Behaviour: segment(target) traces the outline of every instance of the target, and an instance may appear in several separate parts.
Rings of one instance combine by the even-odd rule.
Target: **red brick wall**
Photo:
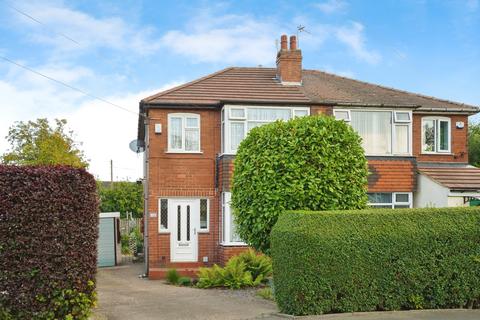
[[[318,105],[316,106],[311,106],[310,110],[310,114],[313,115],[325,114],[326,115],[333,115],[333,107],[329,106],[324,106]]]
[[[158,202],[161,197],[189,197],[196,198],[205,197],[209,198],[210,210],[209,233],[199,233],[199,245],[198,262],[203,264],[201,259],[206,255],[209,259],[208,265],[219,260],[216,248],[219,241],[219,198],[215,186],[215,158],[220,149],[220,110],[189,110],[163,109],[151,109],[149,113],[149,177],[148,212],[157,213],[157,217],[149,217],[149,263],[151,268],[164,267],[170,263],[170,234],[158,234]],[[167,153],[168,140],[168,114],[176,112],[200,114],[200,129],[201,135],[200,144],[201,154],[175,154]],[[154,123],[162,123],[162,134],[154,134]]]
[[[422,137],[421,126],[421,121],[422,117],[433,116],[435,115],[419,114],[413,114],[413,155],[417,157],[417,161],[420,162],[424,161],[427,162],[468,162],[467,136],[468,128],[468,116],[464,115],[454,115],[452,116],[438,115],[444,117],[449,117],[451,120],[451,150],[452,154],[446,155],[438,154],[421,154],[421,141]],[[456,121],[463,121],[466,126],[462,129],[456,129]]]
[[[369,172],[368,181],[368,192],[411,192],[415,190],[416,184],[416,167],[414,159],[410,158],[389,160],[385,159],[376,158],[374,159],[368,159]]]

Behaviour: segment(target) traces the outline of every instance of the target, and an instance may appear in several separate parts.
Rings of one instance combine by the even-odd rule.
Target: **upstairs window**
[[[450,153],[451,137],[451,132],[450,119],[442,117],[423,117],[422,120],[422,153]]]
[[[366,155],[411,155],[411,123],[412,115],[410,111],[397,111],[387,110],[383,111],[377,110],[373,111],[356,109],[335,109],[334,114],[337,120],[342,120],[351,124],[351,125],[362,138],[362,147],[364,148]]]
[[[187,153],[192,152],[200,152],[200,116],[197,114],[185,114],[176,113],[168,115],[168,152],[183,152]]]
[[[234,154],[241,142],[247,135],[250,130],[256,127],[260,126],[279,120],[288,120],[294,117],[299,117],[308,116],[310,111],[309,107],[267,107],[253,106],[249,107],[245,106],[225,106],[222,110],[222,121],[221,125],[222,131],[222,152],[229,154]]]

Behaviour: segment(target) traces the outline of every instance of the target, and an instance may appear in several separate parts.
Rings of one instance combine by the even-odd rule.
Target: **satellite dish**
[[[144,142],[141,140],[135,139],[129,143],[129,149],[136,153],[141,153],[145,151]]]

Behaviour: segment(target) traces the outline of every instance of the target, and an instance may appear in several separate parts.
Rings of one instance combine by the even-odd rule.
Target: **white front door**
[[[198,259],[198,240],[197,231],[199,228],[199,209],[200,199],[172,199],[169,202],[169,221],[172,221],[170,241],[171,249],[171,262],[196,262]]]

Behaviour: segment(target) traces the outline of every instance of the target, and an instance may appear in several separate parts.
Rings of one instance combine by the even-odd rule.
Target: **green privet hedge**
[[[98,234],[98,203],[94,178],[83,169],[59,166],[58,167],[0,166],[0,319],[87,319],[91,308],[95,303],[95,278],[97,258],[96,245]]]
[[[344,312],[414,309],[457,308],[480,308],[480,208],[431,208],[427,209],[376,209],[352,211],[310,212],[305,211],[287,212],[281,215],[271,234],[275,292],[275,298],[281,311],[289,314],[302,315]]]
[[[235,160],[232,187],[232,201],[238,233],[242,239],[259,251],[269,253],[270,232],[278,217],[278,213],[287,210],[307,209],[314,210],[356,209],[365,208],[367,201],[366,190],[368,169],[364,151],[361,145],[361,139],[349,125],[332,117],[320,116],[294,118],[287,122],[280,121],[252,129],[240,145]]]

